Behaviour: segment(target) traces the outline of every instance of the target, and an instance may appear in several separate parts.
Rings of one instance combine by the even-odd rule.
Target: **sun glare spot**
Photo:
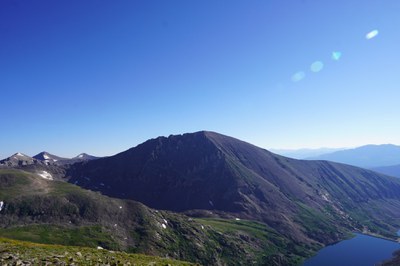
[[[335,61],[339,61],[342,55],[342,53],[338,51],[334,51],[336,52],[332,52],[332,54],[331,58]]]
[[[321,61],[315,61],[315,62],[311,64],[310,69],[311,71],[315,73],[319,72],[323,69],[324,65]]]
[[[293,82],[298,82],[305,78],[305,73],[302,71],[300,71],[296,73],[291,77],[293,78],[291,78]]]
[[[366,34],[365,38],[368,40],[375,38],[379,33],[379,32],[378,30],[374,30]]]

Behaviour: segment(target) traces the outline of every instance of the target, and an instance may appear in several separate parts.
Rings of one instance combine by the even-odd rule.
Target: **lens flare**
[[[301,71],[300,71],[296,73],[291,77],[293,78],[291,78],[293,82],[298,82],[305,78],[305,72]]]
[[[334,51],[336,52],[332,52],[332,54],[331,58],[335,61],[339,61],[342,55],[342,53],[338,51]]]
[[[368,40],[375,38],[379,33],[379,32],[378,30],[374,30],[366,34],[365,38]]]
[[[315,62],[311,64],[310,69],[311,71],[315,73],[319,72],[323,69],[324,65],[321,61],[315,61]]]

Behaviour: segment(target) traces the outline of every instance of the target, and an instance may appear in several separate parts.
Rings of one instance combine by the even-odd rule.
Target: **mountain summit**
[[[45,151],[44,151],[32,157],[38,160],[46,162],[50,162],[55,163],[53,162],[68,160],[67,158],[63,158],[49,153]]]
[[[213,132],[203,131],[194,133],[151,139],[131,149],[111,157],[75,164],[69,170],[70,181],[84,187],[117,197],[134,199],[154,208],[181,211],[205,210],[245,218],[263,221],[281,233],[297,241],[331,243],[341,238],[343,230],[375,230],[378,224],[387,229],[386,234],[391,235],[395,230],[396,223],[387,217],[400,217],[400,181],[371,171],[347,165],[322,161],[306,161],[292,159],[277,155],[248,143]],[[376,213],[377,208],[387,209],[387,213]]]

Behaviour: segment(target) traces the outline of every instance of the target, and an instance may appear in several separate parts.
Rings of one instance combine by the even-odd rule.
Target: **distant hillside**
[[[65,158],[54,155],[44,151],[32,157],[31,157],[21,153],[17,153],[7,158],[0,161],[0,167],[4,168],[7,167],[13,168],[17,167],[34,166],[61,166],[75,163],[85,161],[97,159],[100,158],[84,153],[82,153],[75,157],[71,158]]]
[[[310,149],[304,148],[306,149],[271,149],[270,151],[277,154],[287,157],[298,159],[303,159],[311,157],[319,156],[325,154],[334,152],[342,150],[345,150],[345,148],[326,148]]]
[[[357,148],[344,150],[318,156],[314,157],[306,158],[312,160],[325,160],[342,163],[348,164],[365,168],[372,168],[376,167],[389,166],[393,165],[400,164],[400,146],[389,144],[385,144],[381,145],[370,145],[362,146]]]
[[[24,154],[18,152],[9,157],[2,160],[0,160],[0,167],[14,167],[30,165],[38,163],[40,163],[40,161],[34,158]]]
[[[376,167],[371,169],[375,171],[381,173],[382,173],[387,175],[396,177],[400,178],[400,164],[398,165],[389,166],[381,167]]]

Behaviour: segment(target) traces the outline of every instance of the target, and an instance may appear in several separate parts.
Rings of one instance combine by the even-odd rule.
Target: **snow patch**
[[[53,180],[53,178],[51,174],[46,171],[42,171],[36,174],[38,174],[38,175],[45,179],[49,180]]]
[[[165,224],[163,222],[162,226],[165,230],[167,228]]]
[[[122,206],[119,206],[119,209],[122,209]]]
[[[204,231],[204,226],[202,225],[201,226],[201,227]]]
[[[97,248],[98,250],[102,250],[105,249],[100,246],[98,246]]]
[[[240,221],[240,218],[235,218],[236,221]]]
[[[321,196],[322,199],[328,202],[332,202],[331,201],[329,198],[330,195],[327,193],[322,193]]]
[[[0,211],[3,209],[4,203],[3,201],[0,201]]]
[[[51,159],[47,154],[43,154],[43,158],[46,160],[50,160]]]
[[[83,158],[84,156],[85,155],[82,154],[78,155],[78,158]]]
[[[168,221],[165,219],[163,219],[164,223],[167,224],[168,224]]]

